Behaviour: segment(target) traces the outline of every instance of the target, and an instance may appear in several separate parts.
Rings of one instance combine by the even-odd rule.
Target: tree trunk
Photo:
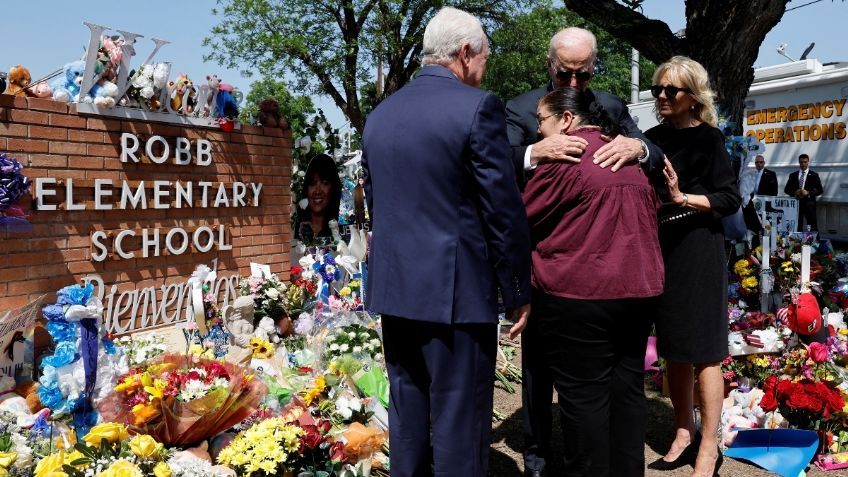
[[[753,81],[753,65],[765,36],[782,18],[788,0],[754,0],[738,1],[716,0],[686,0],[687,25],[684,37],[678,39],[664,22],[653,20],[612,0],[564,0],[567,7],[616,36],[628,42],[650,60],[658,64],[675,55],[686,55],[701,63],[709,74],[712,85],[717,95],[717,107],[720,113],[735,122],[737,133],[741,132],[744,100]]]

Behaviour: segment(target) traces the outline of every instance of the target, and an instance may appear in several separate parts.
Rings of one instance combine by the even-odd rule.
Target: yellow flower
[[[136,435],[130,442],[130,449],[135,455],[141,458],[150,458],[157,454],[162,447],[162,444],[158,443],[154,438],[148,435]]]
[[[274,354],[276,350],[273,344],[265,340],[255,337],[250,339],[250,346],[252,349],[252,357],[259,359],[266,359],[271,358]]]
[[[344,287],[339,291],[340,296],[347,296],[351,294],[352,292],[350,287],[348,286]]]
[[[744,259],[741,259],[734,264],[734,272],[738,275],[744,277],[749,275],[750,271],[748,267],[748,261]]]
[[[59,450],[63,450],[69,447],[72,448],[77,442],[75,431],[73,429],[69,429],[66,435],[64,432],[62,435],[57,436],[54,440],[54,446]]]
[[[119,459],[112,463],[112,465],[104,471],[98,474],[97,477],[144,477],[143,474],[135,464],[123,459]]]
[[[131,411],[132,411],[134,418],[134,425],[141,425],[146,423],[159,416],[160,412],[157,405],[158,401],[153,401],[155,402],[147,405],[143,404],[138,404],[133,407]]]
[[[66,457],[65,463],[69,465],[73,465],[72,463],[76,460],[87,457],[78,450],[74,450],[70,453]],[[85,468],[89,466],[89,464],[80,465],[75,467],[81,468]]]
[[[164,462],[160,462],[153,468],[153,473],[155,477],[171,477],[172,471],[168,464]]]
[[[141,385],[138,375],[131,375],[124,378],[119,384],[115,386],[115,391],[120,393],[125,391],[129,393],[133,392],[137,388]]]
[[[13,465],[17,458],[17,453],[11,452],[0,452],[0,468],[5,469],[9,469]]]
[[[83,439],[88,445],[98,447],[100,446],[102,440],[106,440],[111,443],[119,442],[128,439],[128,433],[126,427],[122,424],[107,422],[99,424],[92,428],[88,434]]]
[[[52,454],[42,459],[37,465],[35,471],[35,477],[46,477],[50,474],[56,471],[61,471],[62,466],[65,462],[65,452],[61,450],[58,453]]]
[[[751,290],[756,288],[757,287],[759,283],[756,277],[750,276],[745,278],[744,278],[741,283],[743,288]]]
[[[164,396],[164,391],[167,387],[167,382],[161,379],[157,378],[152,381],[152,385],[145,385],[144,390],[149,394],[151,399],[162,399]]]
[[[194,344],[190,346],[188,354],[194,356],[207,359],[214,359],[214,355],[212,349],[204,347],[198,344]]]

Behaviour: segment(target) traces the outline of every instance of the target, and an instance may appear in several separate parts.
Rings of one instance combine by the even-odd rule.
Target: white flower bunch
[[[350,419],[354,413],[358,413],[363,411],[363,403],[361,399],[355,397],[349,398],[342,396],[337,399],[335,405],[336,411],[344,420]]]

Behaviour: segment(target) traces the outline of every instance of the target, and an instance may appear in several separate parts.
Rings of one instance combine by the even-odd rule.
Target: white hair
[[[471,52],[475,54],[481,53],[486,40],[481,22],[476,17],[465,11],[450,7],[443,7],[429,22],[425,30],[423,40],[423,64],[448,64],[455,60],[463,44],[468,44]]]
[[[576,27],[567,27],[557,32],[550,40],[548,57],[551,59],[556,59],[556,50],[565,47],[581,46],[587,43],[591,46],[591,59],[590,64],[593,65],[597,56],[597,41],[595,35],[588,30]]]

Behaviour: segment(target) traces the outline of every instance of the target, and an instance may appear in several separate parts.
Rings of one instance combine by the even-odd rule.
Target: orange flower
[[[134,425],[139,426],[145,424],[160,415],[160,412],[158,408],[158,401],[155,401],[150,404],[138,404],[133,407],[132,411],[134,418]]]

